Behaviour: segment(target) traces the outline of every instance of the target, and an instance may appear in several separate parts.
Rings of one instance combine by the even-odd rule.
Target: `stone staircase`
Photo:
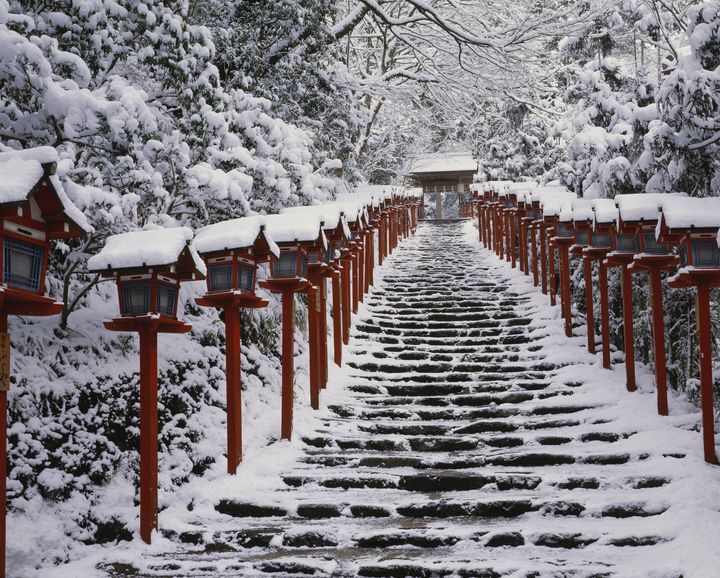
[[[528,577],[682,576],[682,569],[664,566],[653,573],[652,558],[672,547],[675,524],[667,497],[671,471],[685,455],[681,452],[656,455],[633,445],[638,433],[629,419],[614,419],[612,410],[581,395],[587,384],[562,378],[562,364],[550,362],[542,339],[555,329],[533,319],[530,297],[514,290],[507,279],[495,279],[488,269],[491,257],[481,257],[465,236],[462,223],[426,224],[394,254],[377,288],[366,299],[366,312],[356,321],[348,363],[349,383],[329,386],[349,390],[344,403],[331,405],[314,434],[303,436],[304,454],[260,500],[223,499],[214,504],[217,521],[165,531],[176,544],[175,551],[146,555],[140,563],[103,563],[98,567],[110,576],[163,577],[192,576],[256,576],[475,577],[523,576]]]

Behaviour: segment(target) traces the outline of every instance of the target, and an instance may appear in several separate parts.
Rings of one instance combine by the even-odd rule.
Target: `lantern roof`
[[[575,222],[591,221],[594,220],[593,205],[592,200],[582,198],[580,199],[575,199],[571,201],[572,219]]]
[[[63,238],[70,236],[80,236],[94,231],[83,212],[78,209],[69,198],[62,182],[55,173],[58,158],[57,151],[51,147],[39,147],[18,151],[11,151],[0,153],[0,206],[15,206],[27,203],[33,198],[37,200],[44,220],[48,225],[56,225],[54,235],[52,230],[48,232],[50,237]],[[66,231],[65,224],[72,226],[74,230]],[[72,184],[76,188],[82,188],[78,185]]]
[[[279,244],[302,243],[316,243],[320,241],[324,247],[327,247],[327,240],[321,225],[322,220],[318,213],[309,213],[301,218],[294,214],[290,213],[276,215],[269,215],[265,217],[265,231],[275,243]]]
[[[595,224],[612,224],[616,222],[618,218],[618,209],[614,200],[605,198],[599,198],[597,199],[592,199],[592,205],[594,213]]]
[[[276,243],[264,230],[265,217],[257,215],[239,218],[213,224],[202,228],[196,234],[193,245],[199,254],[207,254],[221,251],[238,250],[248,248],[257,248],[262,245],[263,253],[267,244],[267,251],[279,258],[280,251]]]
[[[88,269],[95,272],[114,271],[137,269],[174,267],[181,277],[192,277],[196,272],[203,278],[206,273],[206,266],[191,243],[193,236],[192,230],[186,227],[176,227],[134,231],[108,237],[102,250],[88,260]]]
[[[470,152],[453,152],[451,153],[441,153],[419,157],[414,160],[407,170],[407,174],[441,173],[452,172],[466,172],[475,173],[478,169],[478,162]]]
[[[631,222],[648,221],[655,222],[660,219],[662,203],[665,199],[669,198],[668,194],[656,193],[640,193],[636,194],[619,195],[615,198],[619,211],[619,219],[625,222]],[[686,197],[685,193],[670,194],[682,198]]]
[[[571,202],[576,198],[574,194],[570,193],[564,194],[544,194],[540,200],[540,204],[543,211],[543,217],[559,217],[561,213],[564,209],[571,210]],[[570,220],[569,216],[567,220]]]
[[[662,220],[669,229],[720,229],[720,197],[691,198],[673,195],[665,195],[661,200]]]
[[[318,205],[284,208],[281,214],[293,214],[298,215],[311,214],[318,215],[323,224],[324,231],[336,231],[338,227],[342,227],[343,233],[347,238],[351,236],[348,224],[341,206],[333,204],[327,205]]]

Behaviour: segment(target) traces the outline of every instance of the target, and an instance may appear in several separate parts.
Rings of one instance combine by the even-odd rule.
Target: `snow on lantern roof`
[[[323,246],[327,247],[327,241],[324,232],[321,227],[321,216],[317,213],[309,213],[301,218],[297,215],[290,213],[276,215],[270,215],[265,217],[265,230],[273,241],[277,244],[298,242],[299,243],[314,243],[321,237]]]
[[[38,189],[42,181],[47,178],[50,183],[60,205],[62,213],[68,221],[76,226],[79,231],[89,234],[95,230],[88,222],[86,217],[73,203],[68,196],[62,183],[47,165],[57,162],[58,158],[56,150],[51,147],[38,147],[36,148],[0,153],[0,204],[14,205],[28,202],[30,198]]]
[[[206,254],[221,251],[225,251],[252,247],[263,232],[265,217],[261,216],[248,216],[217,223],[201,228],[196,234],[193,245],[200,254]],[[277,245],[268,234],[264,234],[269,250],[274,256],[279,257],[280,251]]]
[[[611,224],[616,222],[618,217],[618,209],[614,200],[605,198],[592,199],[592,203],[595,219],[595,223],[602,224]]]
[[[30,194],[44,177],[45,171],[41,163],[31,160],[23,160],[3,161],[0,158],[0,204],[11,204],[25,202]]]
[[[704,229],[720,229],[720,197],[691,198],[666,194],[661,200],[662,216],[667,227],[671,229],[689,229],[693,228]]]
[[[664,200],[668,198],[668,194],[656,193],[642,193],[634,194],[618,195],[615,200],[619,210],[619,218],[626,222],[643,221],[657,221],[660,217],[660,209]],[[687,197],[683,194],[672,194],[671,196]]]
[[[593,206],[592,200],[586,199],[576,199],[571,201],[572,215],[572,220],[576,222],[585,221],[590,221],[594,219]]]
[[[88,270],[99,272],[109,270],[119,270],[158,267],[166,267],[176,265],[185,251],[189,251],[194,269],[204,276],[207,272],[205,264],[191,244],[193,234],[192,229],[185,227],[133,231],[108,237],[102,250],[88,260]]]
[[[340,225],[343,229],[343,232],[346,237],[350,237],[351,235],[344,213],[341,206],[332,204],[324,205],[302,206],[283,209],[282,214],[293,214],[300,215],[313,213],[318,215],[323,223],[323,227],[325,231],[335,231]]]
[[[342,210],[349,225],[357,223],[360,227],[362,225],[361,217],[366,217],[365,207],[361,203],[353,202],[347,202],[330,204],[329,206],[337,206]]]
[[[454,153],[442,153],[420,157],[414,160],[409,167],[407,173],[412,174],[436,173],[449,172],[477,172],[478,168],[478,163],[470,152],[456,152]]]
[[[572,220],[572,212],[571,203],[574,197],[566,196],[547,196],[541,203],[544,217],[558,217],[562,220]]]

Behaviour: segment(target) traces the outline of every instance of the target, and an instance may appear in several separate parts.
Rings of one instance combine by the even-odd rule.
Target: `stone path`
[[[303,454],[261,498],[224,497],[213,504],[218,520],[169,530],[177,550],[145,556],[140,564],[103,562],[100,566],[110,576],[349,576],[390,577],[691,576],[680,551],[691,538],[686,512],[672,499],[675,494],[686,509],[696,469],[702,467],[686,448],[699,441],[692,416],[640,418],[638,407],[652,413],[653,396],[633,397],[605,376],[576,343],[565,344],[571,354],[558,354],[552,343],[559,343],[560,322],[543,317],[531,293],[518,291],[512,275],[497,275],[498,262],[471,242],[462,223],[425,224],[393,257],[355,325],[344,402],[330,406],[312,435],[303,435]]]

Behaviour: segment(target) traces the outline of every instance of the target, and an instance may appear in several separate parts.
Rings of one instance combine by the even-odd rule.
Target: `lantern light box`
[[[605,249],[609,250],[612,248],[614,232],[614,227],[618,217],[618,210],[614,201],[610,199],[592,199],[592,205],[594,217],[592,225],[590,245],[593,249]]]
[[[269,260],[271,256],[280,257],[280,249],[270,236],[265,232],[264,216],[250,216],[210,225],[199,230],[192,245],[207,263],[207,284],[209,293],[238,292],[246,294],[254,294],[256,290],[256,281],[258,265]]]
[[[88,270],[101,273],[105,278],[115,278],[117,282],[121,316],[136,317],[155,314],[171,318],[177,318],[178,297],[180,281],[203,280],[207,271],[204,263],[191,243],[193,233],[188,227],[136,231],[109,237],[103,249],[88,261]]]
[[[307,277],[307,268],[309,261],[309,253],[320,248],[324,251],[327,247],[327,240],[321,226],[320,216],[316,213],[300,216],[290,213],[265,217],[266,229],[270,236],[280,249],[279,257],[271,261],[271,276],[275,279],[299,279]]]
[[[0,209],[2,213],[2,229],[0,235],[2,243],[2,266],[0,270],[3,285],[6,289],[6,299],[16,291],[42,296],[45,291],[45,277],[50,241],[54,239],[66,239],[82,236],[93,231],[84,214],[75,207],[69,199],[62,183],[55,173],[57,157],[56,150],[47,146],[34,149],[0,154]]]
[[[670,197],[662,201],[662,216],[658,226],[658,239],[661,243],[665,242],[677,244],[681,268],[708,269],[720,269],[720,252],[716,239],[717,234],[720,227],[720,198],[714,197],[689,199],[680,197]]]

